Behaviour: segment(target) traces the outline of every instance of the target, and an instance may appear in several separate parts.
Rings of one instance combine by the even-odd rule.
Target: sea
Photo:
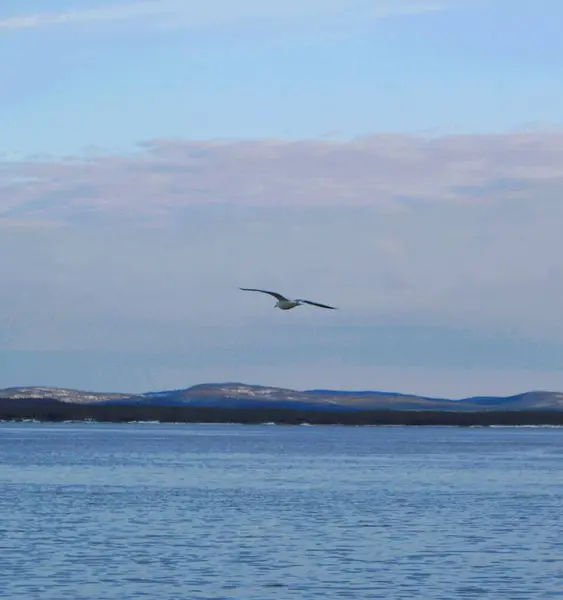
[[[123,423],[0,423],[0,597],[4,600],[310,600],[317,599],[454,600],[458,599],[533,600],[563,599],[563,428],[369,427]]]

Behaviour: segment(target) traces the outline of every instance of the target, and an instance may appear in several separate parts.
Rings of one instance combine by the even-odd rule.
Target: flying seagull
[[[241,290],[246,291],[250,291],[259,292],[273,296],[277,299],[276,307],[282,310],[288,310],[300,305],[306,304],[327,309],[336,309],[336,307],[326,305],[302,299],[297,299],[291,300],[278,293],[270,291],[258,289],[248,288],[238,288]]]

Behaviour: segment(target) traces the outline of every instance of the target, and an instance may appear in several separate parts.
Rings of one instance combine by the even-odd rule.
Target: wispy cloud
[[[164,14],[167,6],[174,3],[162,2],[154,1],[143,1],[110,5],[102,8],[86,9],[55,13],[46,12],[13,17],[0,20],[0,28],[11,29],[24,29],[66,24],[78,24],[88,22],[113,21],[147,18]],[[173,7],[168,6],[169,10]]]
[[[257,0],[209,0],[203,3],[190,2],[186,0],[141,0],[137,2],[117,3],[98,8],[81,8],[65,12],[51,13],[47,12],[17,16],[0,19],[0,28],[12,30],[75,24],[128,21],[139,21],[156,25],[180,26],[194,29],[256,21],[261,22],[275,23],[280,26],[289,21],[299,21],[303,19],[315,19],[321,26],[325,19],[337,17],[342,23],[365,19],[376,20],[396,16],[438,11],[452,5],[457,0],[382,0],[371,2],[344,0],[289,0],[285,2],[265,2]]]

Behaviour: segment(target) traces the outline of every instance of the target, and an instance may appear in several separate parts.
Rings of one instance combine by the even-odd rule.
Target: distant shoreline
[[[45,399],[0,399],[0,420],[5,421],[35,420],[40,422],[93,421],[104,423],[145,422],[178,423],[257,424],[272,423],[282,425],[346,425],[353,426],[372,425],[433,426],[563,426],[563,411],[531,410],[507,411],[489,410],[465,412],[424,410],[371,410],[333,411],[286,408],[239,408],[151,405],[126,405],[91,403],[83,404],[67,403]]]

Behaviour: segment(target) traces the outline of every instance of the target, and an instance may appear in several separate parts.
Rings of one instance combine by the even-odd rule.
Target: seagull
[[[288,310],[300,305],[306,304],[327,309],[336,309],[336,307],[318,303],[303,299],[297,299],[291,300],[278,293],[270,291],[251,288],[239,288],[239,290],[259,292],[273,296],[277,299],[276,307],[282,310]]]

